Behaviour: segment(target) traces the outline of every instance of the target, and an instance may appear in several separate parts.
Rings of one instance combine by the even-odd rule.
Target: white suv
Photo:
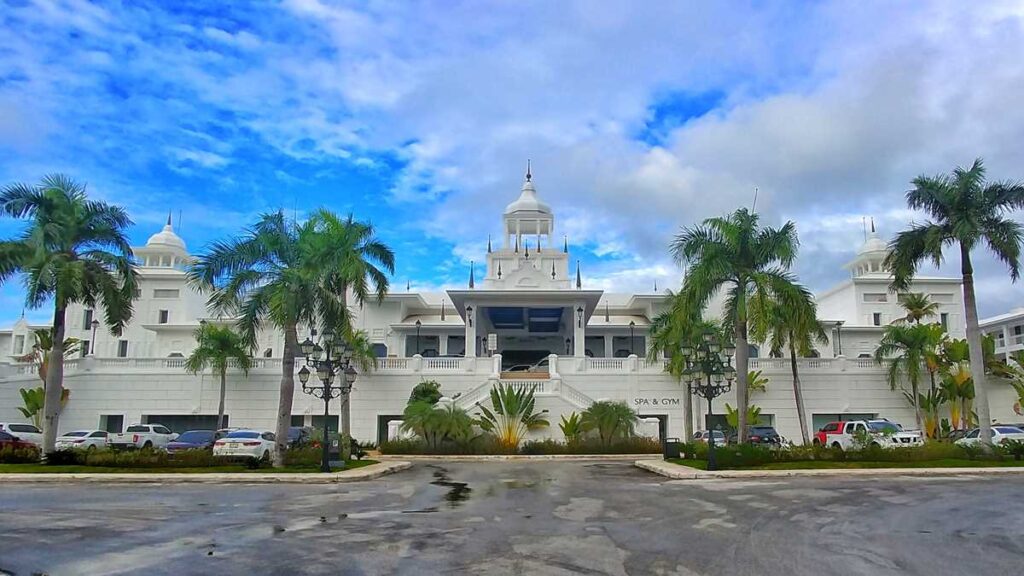
[[[0,431],[4,431],[9,433],[22,441],[29,442],[39,447],[42,447],[43,441],[43,435],[41,430],[32,424],[22,423],[0,423]]]
[[[921,433],[916,431],[904,431],[901,425],[886,419],[874,419],[872,420],[855,420],[845,422],[842,430],[837,433],[828,435],[828,446],[845,450],[872,447],[890,448],[907,447],[918,447],[923,445],[923,439]]]

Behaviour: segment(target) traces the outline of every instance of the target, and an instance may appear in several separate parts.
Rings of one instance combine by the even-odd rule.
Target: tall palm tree
[[[200,289],[210,294],[208,304],[213,311],[227,315],[238,315],[237,326],[247,347],[254,348],[259,334],[268,324],[284,333],[284,346],[273,465],[283,466],[292,409],[294,391],[295,359],[302,354],[298,343],[298,327],[341,326],[348,324],[348,312],[338,287],[328,279],[328,264],[337,257],[317,229],[315,222],[296,223],[279,212],[266,214],[240,238],[214,243],[206,254],[199,257],[189,272],[190,281]]]
[[[29,221],[20,237],[0,243],[0,284],[17,273],[23,276],[26,289],[26,306],[36,309],[52,301],[53,317],[51,358],[64,358],[66,309],[74,303],[103,308],[105,325],[118,336],[132,316],[137,277],[131,249],[125,231],[132,223],[123,208],[88,199],[85,186],[64,175],[47,175],[38,185],[12,184],[0,190],[0,214]],[[63,386],[63,362],[53,362],[46,374],[43,428],[43,452],[52,452],[55,448]]]
[[[939,304],[931,301],[927,293],[906,293],[900,295],[899,305],[907,312],[904,317],[896,319],[895,322],[900,323],[902,322],[920,324],[922,319],[938,314]]]
[[[226,389],[226,374],[231,363],[246,376],[252,365],[251,349],[245,345],[242,337],[229,327],[204,322],[193,332],[197,346],[185,361],[185,369],[192,374],[197,374],[209,368],[220,377],[220,385],[217,424],[216,430],[224,428]]]
[[[737,398],[739,413],[739,441],[745,443],[748,405],[747,375],[749,367],[748,320],[749,306],[752,301],[776,301],[783,305],[799,302],[801,295],[788,271],[795,258],[799,244],[794,223],[788,222],[780,228],[760,227],[757,214],[742,208],[728,216],[706,219],[700,226],[684,228],[673,240],[671,248],[676,261],[690,265],[681,290],[691,312],[700,314],[719,289],[726,292],[724,319],[731,325],[736,348]]]
[[[324,265],[328,274],[327,282],[341,295],[343,307],[348,305],[348,295],[350,290],[356,304],[361,305],[372,296],[380,303],[388,292],[389,284],[388,275],[394,273],[395,259],[393,251],[376,237],[374,227],[370,224],[356,221],[351,213],[344,219],[326,210],[320,210],[314,213],[312,220],[322,237],[324,252]],[[360,340],[350,323],[346,321],[343,331],[351,347],[358,352],[362,352],[360,362],[365,371],[373,366],[372,347],[364,335]],[[349,459],[351,446],[351,394],[342,398],[341,413],[341,455],[344,460]]]
[[[921,264],[927,260],[940,267],[944,259],[943,250],[946,246],[958,248],[960,255],[967,338],[972,359],[984,358],[978,319],[971,250],[984,244],[1009,268],[1011,281],[1016,281],[1019,275],[1021,245],[1024,238],[1021,225],[1006,214],[1024,207],[1024,184],[1016,182],[986,182],[984,164],[979,157],[968,169],[957,167],[951,175],[919,176],[913,180],[913,189],[906,193],[907,204],[912,209],[925,211],[931,219],[921,224],[914,223],[891,242],[886,264],[893,274],[892,288],[906,291]],[[971,362],[982,441],[991,442],[991,420],[982,362]]]
[[[944,332],[940,326],[932,324],[920,324],[911,326],[895,325],[886,326],[874,357],[876,363],[887,366],[887,379],[893,389],[898,388],[903,380],[907,381],[911,388],[908,397],[914,409],[916,422],[918,429],[924,431],[920,401],[919,386],[926,355],[937,346],[944,336]]]
[[[809,290],[800,285],[795,286],[800,294],[798,301],[785,306],[773,301],[766,302],[767,306],[753,306],[752,311],[752,333],[756,340],[768,343],[772,355],[779,356],[783,349],[788,349],[792,374],[794,400],[797,411],[802,440],[805,445],[810,444],[810,439],[805,406],[798,369],[797,356],[807,357],[813,352],[815,343],[827,345],[829,341],[827,333],[816,317],[816,305]]]

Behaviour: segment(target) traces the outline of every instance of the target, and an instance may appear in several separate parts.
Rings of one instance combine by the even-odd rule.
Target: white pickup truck
[[[156,424],[135,424],[127,427],[124,433],[110,434],[108,441],[108,446],[113,449],[164,448],[168,443],[177,438],[178,434],[172,432],[162,425]]]
[[[901,425],[886,419],[874,419],[872,420],[856,420],[843,423],[844,428],[837,433],[828,435],[828,446],[845,450],[872,447],[888,448],[909,447],[918,447],[923,445],[923,439],[921,433],[917,431],[904,431]]]

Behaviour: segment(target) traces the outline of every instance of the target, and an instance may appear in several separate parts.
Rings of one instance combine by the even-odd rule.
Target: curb
[[[837,469],[749,470],[729,470],[709,472],[667,462],[660,460],[636,460],[634,466],[669,478],[694,480],[711,479],[754,479],[800,477],[825,477],[920,476],[1001,475],[1024,474],[1024,467],[938,468],[883,468]]]
[[[350,470],[333,473],[229,473],[190,474],[116,473],[68,473],[0,474],[0,483],[65,483],[70,482],[104,484],[325,484],[355,482],[374,479],[408,469],[413,465],[409,461],[389,461]]]
[[[392,456],[381,455],[374,458],[383,462],[400,459],[414,461],[461,461],[470,462],[509,461],[634,461],[637,457],[652,456],[643,454],[583,454],[579,455],[573,454],[566,455],[561,454],[553,455],[396,455]]]

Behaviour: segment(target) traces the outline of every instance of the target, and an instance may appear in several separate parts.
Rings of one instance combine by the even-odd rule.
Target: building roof
[[[1010,310],[1009,312],[987,318],[981,319],[979,322],[979,326],[986,326],[994,324],[997,324],[1019,318],[1024,318],[1024,307],[1018,307]]]
[[[539,200],[532,182],[530,173],[528,170],[526,179],[523,184],[521,189],[521,193],[518,199],[506,206],[505,215],[509,215],[524,212],[551,214],[552,212],[549,205]]]
[[[186,246],[184,241],[174,232],[172,224],[171,215],[169,214],[166,224],[161,231],[151,236],[148,240],[146,246],[155,248],[164,247],[171,247],[182,251],[186,251]]]

